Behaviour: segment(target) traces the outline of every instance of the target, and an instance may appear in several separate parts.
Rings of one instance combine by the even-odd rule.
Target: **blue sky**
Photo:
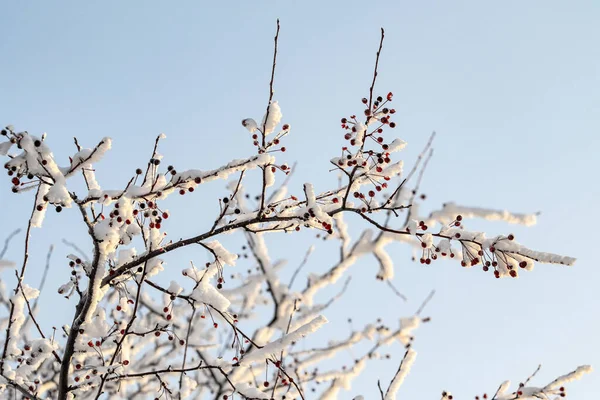
[[[38,134],[45,131],[58,159],[73,153],[72,136],[91,147],[104,135],[114,138],[113,150],[98,167],[99,182],[106,188],[124,186],[131,171],[145,162],[157,133],[168,134],[161,153],[179,168],[212,168],[255,151],[239,120],[251,116],[259,119],[265,109],[276,17],[282,23],[275,96],[293,129],[280,160],[300,162],[291,184],[299,194],[302,182],[312,181],[319,192],[336,185],[337,177],[328,171],[330,158],[338,154],[343,141],[338,118],[361,111],[360,99],[368,93],[380,27],[387,29],[377,88],[383,93],[394,91],[398,125],[395,134],[410,143],[402,156],[410,166],[432,130],[438,131],[434,155],[421,188],[429,197],[424,207],[433,209],[446,201],[525,212],[542,211],[538,226],[528,228],[477,222],[468,226],[494,234],[514,232],[520,241],[532,247],[579,257],[574,268],[540,265],[517,280],[496,280],[489,274],[441,262],[425,268],[410,261],[410,251],[397,245],[392,252],[397,266],[395,283],[411,300],[405,305],[375,281],[374,260],[363,260],[353,271],[355,278],[350,290],[363,296],[349,296],[326,315],[339,326],[325,333],[340,335],[347,331],[342,321],[351,315],[355,322],[370,322],[374,311],[388,322],[413,312],[431,289],[438,291],[427,310],[433,321],[417,332],[415,347],[419,354],[413,370],[400,392],[405,398],[436,398],[445,388],[461,399],[494,392],[502,379],[523,380],[542,362],[539,384],[584,363],[600,365],[597,281],[600,277],[595,256],[598,194],[600,111],[600,2],[582,1],[336,2],[289,1],[224,3],[176,2],[81,3],[77,2],[5,2],[0,7],[2,18],[0,85],[0,122]],[[44,228],[33,233],[36,245],[31,264],[40,272],[48,244],[57,244],[46,304],[68,316],[71,311],[53,291],[67,277],[63,237],[89,248],[74,211],[48,217]],[[24,224],[31,205],[29,195],[14,198],[7,178],[0,188],[1,236]],[[200,194],[195,202],[174,199],[168,207],[182,209],[182,216],[174,216],[170,232],[183,236],[210,220]],[[397,367],[398,357],[367,370],[344,399],[360,392],[375,397],[377,379],[387,382]],[[571,399],[590,399],[599,397],[597,373],[570,388]],[[272,237],[278,248],[304,248],[314,242],[314,235],[302,234],[293,239]],[[320,244],[318,261],[308,267],[317,272],[325,268],[332,249]],[[223,183],[208,187],[205,195],[225,193]],[[183,252],[167,260],[173,265],[188,262]],[[49,313],[41,318],[47,328],[53,324]],[[33,267],[29,277],[34,284],[39,274]],[[18,258],[21,250],[16,245],[9,255]]]

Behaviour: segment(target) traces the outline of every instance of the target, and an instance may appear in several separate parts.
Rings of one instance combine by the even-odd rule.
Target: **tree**
[[[127,398],[198,398],[231,399],[310,398],[335,399],[368,364],[382,357],[378,350],[399,340],[407,348],[395,375],[386,390],[378,382],[382,399],[393,399],[417,356],[412,347],[413,331],[429,319],[421,315],[433,292],[413,315],[402,319],[399,327],[389,327],[379,321],[354,330],[349,337],[306,350],[296,350],[293,345],[326,324],[326,309],[346,291],[348,280],[337,294],[322,302],[317,296],[333,288],[359,258],[373,254],[380,267],[376,278],[389,284],[394,273],[393,262],[384,247],[397,240],[414,247],[422,265],[448,258],[466,268],[479,267],[499,278],[517,278],[520,271],[532,271],[535,262],[573,265],[574,258],[532,250],[518,243],[512,234],[487,238],[484,233],[469,230],[465,223],[470,218],[498,219],[524,224],[534,223],[536,216],[448,204],[426,217],[418,214],[419,185],[432,152],[433,135],[408,173],[404,175],[402,161],[394,159],[407,143],[383,137],[395,128],[392,92],[379,96],[375,90],[384,36],[383,28],[368,96],[362,99],[362,112],[340,119],[346,145],[331,163],[342,179],[336,188],[317,194],[310,183],[303,184],[301,197],[287,194],[287,178],[275,188],[276,176],[290,176],[294,168],[275,160],[292,128],[282,123],[282,113],[273,91],[279,33],[278,22],[270,77],[268,106],[260,123],[248,117],[241,124],[248,130],[257,153],[214,169],[179,171],[171,165],[164,168],[158,149],[162,134],[157,137],[145,170],[138,168],[123,188],[104,190],[95,179],[95,167],[112,145],[108,136],[92,148],[83,148],[75,138],[76,150],[65,167],[59,167],[44,135],[38,137],[8,125],[2,132],[0,155],[9,157],[4,165],[16,195],[35,191],[31,214],[26,227],[23,260],[15,270],[17,284],[0,299],[6,308],[0,365],[4,392],[18,398]],[[78,209],[93,249],[90,259],[74,245],[75,253],[67,255],[70,272],[57,294],[77,300],[72,321],[62,321],[63,340],[42,330],[36,319],[39,291],[27,283],[30,230],[41,227],[47,210]],[[339,241],[339,261],[319,275],[304,276],[306,283],[300,291],[292,290],[311,254],[310,248],[287,284],[280,279],[282,264],[271,261],[267,247],[267,233],[293,233],[305,229],[316,230],[328,240]],[[171,195],[191,195],[201,185],[230,178],[227,196],[214,200],[220,207],[213,224],[184,239],[165,232],[171,212],[162,206]],[[502,383],[493,395],[482,398],[504,399],[565,397],[565,384],[592,370],[589,366],[582,366],[542,387],[528,385],[533,375],[511,390],[509,381]],[[164,284],[165,256],[187,246],[199,246],[212,259],[204,265],[184,268],[180,279]],[[373,346],[349,368],[320,371],[319,364],[367,339]],[[217,239],[232,232],[244,239],[243,252],[258,267],[243,274],[229,271],[239,256],[224,247]],[[343,215],[359,216],[368,227],[355,241],[350,236]],[[256,206],[250,204],[248,190],[254,177],[259,183]],[[263,303],[270,307],[270,318],[263,324],[252,323],[253,314],[265,314]],[[82,176],[86,188],[84,192],[72,190],[71,178]],[[323,383],[325,388],[311,393],[314,383]],[[17,231],[7,238],[2,257]],[[452,399],[451,393],[444,391],[441,399]]]

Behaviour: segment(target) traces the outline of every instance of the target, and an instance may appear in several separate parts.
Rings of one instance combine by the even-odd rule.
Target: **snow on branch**
[[[513,224],[518,224],[528,226],[536,225],[538,213],[526,214],[514,213],[504,210],[498,210],[476,207],[470,207],[460,206],[452,202],[443,204],[442,209],[433,212],[429,215],[429,219],[446,224],[453,221],[457,215],[462,215],[462,217],[467,219],[478,218],[493,221],[502,221]]]
[[[407,352],[382,399],[394,399],[417,355],[412,349],[417,328],[430,319],[421,315],[429,297],[413,316],[399,317],[391,325],[379,320],[352,324],[345,335],[338,326],[334,337],[322,344],[320,334],[308,336],[325,325],[330,306],[353,290],[352,267],[362,258],[374,259],[374,273],[395,295],[406,299],[392,283],[396,267],[387,247],[397,243],[412,245],[416,260],[425,266],[447,258],[465,268],[478,267],[498,278],[514,277],[540,263],[574,265],[575,258],[532,250],[516,241],[513,233],[488,238],[485,233],[469,230],[466,222],[471,217],[533,226],[538,216],[448,203],[428,216],[419,215],[421,202],[427,197],[420,191],[432,152],[434,133],[407,174],[401,156],[408,143],[392,134],[396,126],[392,92],[378,93],[375,88],[384,36],[382,29],[369,94],[361,99],[358,111],[341,118],[340,150],[328,158],[340,180],[320,192],[311,181],[299,187],[288,187],[293,168],[281,161],[291,126],[283,121],[281,104],[273,97],[280,25],[278,20],[269,85],[269,94],[263,119],[242,119],[249,150],[247,156],[215,166],[197,165],[194,169],[180,170],[158,151],[165,134],[158,135],[142,167],[108,182],[98,182],[95,173],[113,140],[104,137],[92,148],[83,148],[75,137],[75,148],[63,165],[56,159],[45,134],[38,137],[9,125],[0,131],[0,153],[12,192],[32,202],[22,262],[12,263],[6,256],[12,233],[0,252],[0,321],[5,333],[0,339],[0,396],[18,392],[29,399],[181,399],[188,398],[237,399],[308,398],[309,389],[322,399],[337,399],[370,364],[393,355],[382,353],[384,347],[400,344]],[[29,254],[34,252],[30,229],[41,226],[48,208],[76,214],[86,234],[88,259],[74,243],[66,242],[77,254],[65,254],[61,282],[52,299],[74,305],[70,319],[57,323],[51,335],[36,320],[37,310],[53,312],[37,299],[45,281],[36,289],[26,283],[39,274],[28,265]],[[335,261],[305,273],[312,245],[302,261],[279,259],[269,249],[271,235],[311,230],[319,237],[339,245]],[[528,380],[511,393],[508,382],[499,388],[494,398],[501,400],[564,396],[564,385],[591,371],[586,365],[540,388],[531,387]],[[202,215],[184,214],[194,233],[187,237],[171,231],[171,216],[184,211],[174,198],[183,196],[202,202]],[[179,265],[167,256],[186,247],[197,249],[206,260]],[[212,200],[202,193],[202,184],[224,181],[224,194]],[[346,351],[357,355],[352,365],[337,363]],[[17,284],[8,291],[5,276],[16,272]],[[362,228],[354,240],[349,222]],[[291,264],[295,271],[283,283]],[[306,336],[302,349],[293,346]],[[259,188],[253,198],[246,189]],[[52,227],[46,227],[46,234],[53,235]],[[451,399],[449,391],[442,398]]]
[[[306,336],[316,331],[329,321],[323,316],[317,316],[316,318],[292,332],[277,340],[269,343],[257,350],[243,357],[240,363],[242,365],[248,365],[254,362],[262,361],[271,355],[284,351],[292,342],[296,342]]]
[[[410,348],[405,354],[395,375],[391,382],[385,395],[385,400],[396,400],[397,393],[409,372],[416,358],[416,352]]]
[[[555,399],[566,397],[567,393],[566,389],[564,385],[573,381],[581,379],[584,375],[592,372],[592,368],[588,365],[584,365],[569,373],[561,376],[557,378],[547,385],[543,387],[536,387],[529,384],[532,378],[539,372],[541,365],[536,370],[528,379],[523,382],[519,383],[517,389],[510,391],[511,382],[507,380],[500,384],[494,395],[490,397],[486,393],[481,396],[476,396],[476,399],[484,398],[482,399],[491,398],[491,400],[524,400]],[[452,398],[447,392],[446,398]]]

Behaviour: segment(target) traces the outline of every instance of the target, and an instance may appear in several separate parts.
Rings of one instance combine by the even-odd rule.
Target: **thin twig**
[[[389,279],[387,280],[386,281],[387,285],[391,288],[394,293],[404,301],[406,302],[408,300],[407,297],[398,290]]]
[[[371,86],[369,90],[369,110],[373,109],[372,108],[372,104],[373,92],[377,76],[378,76],[378,65],[381,52],[384,39],[384,30],[385,29],[381,28],[381,35],[380,42],[378,50],[376,54],[376,60],[374,69],[373,78]]]
[[[45,285],[50,265],[51,257],[54,249],[54,245],[51,245],[48,252],[46,257],[46,261],[43,274],[40,283],[38,290],[41,293]],[[37,309],[38,301],[39,297],[36,299],[32,308],[33,308],[34,314]]]
[[[16,235],[20,233],[21,229],[19,228],[12,232],[5,240],[4,245],[1,251],[0,252],[0,259],[2,259],[6,253],[9,247],[10,242]]]
[[[69,247],[70,247],[76,251],[86,262],[89,262],[89,259],[86,253],[79,247],[73,242],[67,240],[63,238],[62,241],[62,243]]]
[[[181,369],[182,371],[180,375],[179,382],[179,399],[181,400],[181,391],[183,384],[183,377],[185,373],[185,367],[187,356],[188,349],[189,345],[189,339],[192,329],[192,327],[196,311],[196,307],[192,303],[192,314],[190,317],[187,331],[186,335],[184,351]]]
[[[433,297],[435,293],[435,290],[432,290],[422,303],[415,313],[416,316],[419,316],[422,312],[426,306]]]
[[[298,267],[297,267],[292,276],[288,285],[288,288],[291,288],[293,284],[295,279],[302,268],[306,265],[309,258],[313,250],[313,249],[312,245],[306,252],[304,257],[302,261]]]
[[[29,242],[33,218],[36,212],[37,205],[34,203],[29,220],[28,221],[25,236],[24,252],[23,261],[20,273],[17,277],[17,285],[14,290],[15,295],[16,294],[24,277],[29,257]],[[8,346],[10,339],[10,332],[13,323],[14,303],[10,300],[11,306],[6,333],[5,341],[2,356],[0,360],[0,375],[4,375],[4,368],[7,355]],[[39,186],[35,198],[39,195],[40,188]]]
[[[277,20],[277,25],[276,34],[274,38],[274,47],[273,58],[270,82],[269,83],[269,98],[265,115],[261,135],[262,133],[262,149],[264,149],[266,144],[266,128],[268,121],[270,110],[271,105],[274,93],[273,87],[274,83],[274,78],[276,66],[277,53],[278,47],[278,42],[280,27],[280,23],[278,18]],[[262,215],[265,206],[266,186],[266,179],[267,169],[270,166],[264,166],[262,169],[262,179],[261,200],[260,207],[258,215]]]
[[[380,380],[378,380],[377,383],[378,388],[380,393],[381,399],[382,400],[384,400],[385,397],[382,389]]]
[[[530,380],[534,378],[537,373],[539,372],[542,366],[543,365],[539,364],[536,370],[527,378],[523,384],[523,386],[526,386],[529,382]]]

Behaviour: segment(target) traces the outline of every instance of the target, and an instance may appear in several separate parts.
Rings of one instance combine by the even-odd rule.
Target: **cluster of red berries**
[[[12,176],[11,182],[13,186],[12,186],[11,190],[13,193],[17,193],[21,190],[35,184],[36,183],[32,181],[28,182],[22,182],[21,179],[26,175],[21,173],[17,172],[17,166],[11,166],[7,163],[4,168],[8,170],[7,171],[8,176]],[[30,173],[26,174],[28,179],[32,180],[34,179],[34,175]],[[17,173],[16,176],[13,176],[16,171]]]
[[[561,387],[557,390],[555,390],[553,394],[559,395],[561,397],[566,397],[565,387]],[[519,385],[519,389],[516,393],[517,397],[523,396],[524,392],[522,390],[525,384],[521,383]],[[479,396],[475,396],[475,400],[479,400],[482,399],[484,400],[488,399],[488,395],[484,393],[481,397]],[[546,393],[545,391],[545,394],[552,394],[550,393]]]
[[[364,113],[367,118],[367,124],[371,124],[373,119],[377,120],[379,122],[379,126],[370,132],[365,132],[364,137],[360,142],[355,139],[359,129],[359,122],[356,115],[352,115],[348,118],[345,117],[341,119],[341,127],[348,132],[344,134],[344,138],[349,141],[352,146],[358,145],[362,146],[368,136],[375,142],[379,144],[383,147],[384,138],[379,135],[382,134],[385,127],[395,128],[396,124],[391,121],[391,115],[395,113],[395,109],[390,109],[383,106],[387,103],[392,101],[392,94],[390,91],[384,101],[383,96],[378,96],[376,100],[371,107],[364,110]],[[366,98],[362,98],[362,103],[367,105],[368,101]]]
[[[311,208],[310,208],[304,213],[303,218],[304,221],[308,221],[312,218],[316,219],[318,223],[319,222],[323,229],[325,231],[329,234],[333,234],[333,229],[332,225],[325,221],[321,221],[317,219],[313,209]],[[305,227],[309,228],[311,226],[307,223],[305,223]],[[299,226],[298,228],[295,230],[299,230]]]
[[[434,250],[423,241],[421,241],[422,255],[419,261],[422,264],[430,265],[432,261],[437,260],[438,256],[437,253],[440,253],[444,257],[448,255],[447,251],[442,251],[436,246]],[[417,229],[425,231],[429,228],[422,219],[418,224]],[[455,254],[450,251],[450,257],[453,258]],[[406,230],[410,232],[409,228]]]
[[[210,313],[210,309],[207,308],[208,312],[209,310],[209,315],[213,323],[213,328],[217,329],[219,325],[214,319],[212,315],[212,313]],[[206,315],[202,314],[201,317],[201,319],[206,319]]]
[[[496,278],[500,278],[500,271],[498,270],[499,260],[504,264],[509,271],[509,275],[515,279],[518,275],[515,267],[525,268],[529,265],[527,261],[516,261],[513,256],[506,252],[497,249],[495,245],[500,242],[506,240],[510,241],[514,240],[514,234],[509,234],[508,236],[500,238],[487,249],[480,249],[477,254],[482,258],[481,260],[477,257],[473,257],[471,262],[473,266],[482,261],[483,266],[483,271],[488,271],[491,266],[494,270],[494,275]]]
[[[499,260],[505,265],[508,270],[511,277],[517,277],[516,266],[526,269],[529,264],[527,260],[517,261],[510,253],[496,249],[495,244],[505,240],[511,241],[515,239],[513,234],[500,238],[487,249],[482,248],[480,245],[467,240],[461,240],[462,234],[457,232],[449,239],[460,241],[464,259],[461,262],[461,266],[465,267],[479,265],[481,262],[483,271],[488,271],[493,268],[495,277],[500,279]],[[439,254],[444,257],[447,256],[454,259],[455,255],[451,249],[443,250],[436,246],[430,247],[422,241],[423,252],[419,263],[429,265],[433,261],[437,259]],[[456,228],[463,228],[462,221],[463,217],[459,214],[449,225],[449,227]],[[424,221],[420,221],[417,229],[428,230]]]
[[[285,152],[287,148],[283,146],[278,149],[269,150],[274,146],[278,146],[283,136],[285,136],[289,132],[290,126],[289,124],[284,124],[281,131],[271,140],[265,143],[265,147],[262,148],[257,132],[252,134],[253,145],[258,147],[258,153],[261,154],[267,152],[271,152],[278,151]]]
[[[168,339],[169,341],[173,341],[175,338],[176,334],[172,333],[166,329],[162,329],[162,330],[157,328],[154,332],[155,337],[160,337],[162,331],[166,332],[168,335]],[[183,346],[185,344],[185,340],[181,339],[179,339],[179,344]]]
[[[86,263],[82,260],[79,258],[74,258],[76,259],[71,259],[69,262],[69,266],[71,269],[71,275],[77,277],[79,272],[84,271],[85,273],[85,268],[88,267],[87,263]],[[63,294],[61,290],[59,290],[59,294]]]
[[[92,348],[95,347],[101,347],[103,343],[103,341],[97,340],[95,342],[91,340],[89,341],[88,341],[87,345]]]
[[[364,212],[369,208],[371,198],[387,187],[386,181],[390,180],[389,176],[382,175],[385,165],[391,162],[388,143],[384,143],[383,131],[387,127],[393,128],[397,125],[391,119],[391,115],[396,113],[395,109],[390,109],[384,106],[392,100],[393,93],[389,92],[385,99],[381,96],[377,97],[370,107],[368,106],[369,100],[364,97],[361,102],[369,107],[363,111],[367,118],[365,124],[359,122],[356,115],[341,119],[341,127],[345,130],[344,139],[349,141],[351,146],[359,146],[355,153],[346,146],[342,147],[342,154],[336,161],[337,166],[341,169],[351,168],[352,170],[363,169],[372,185],[372,189],[365,194],[360,192],[353,193],[354,197],[360,199],[364,204]],[[364,149],[368,138],[377,146],[377,150],[369,149]]]
[[[172,318],[172,314],[170,309],[169,306],[165,306],[167,307],[164,307],[163,311],[165,314],[165,320],[166,318],[169,322]],[[172,304],[171,302],[170,306]]]
[[[120,312],[124,310],[123,309],[121,305],[118,305],[115,307],[116,311]],[[128,299],[127,302],[127,304],[134,304],[134,300],[130,299]]]
[[[40,347],[34,350],[29,344],[25,344],[20,356],[15,359],[20,364],[32,365],[37,357],[44,352],[44,348]],[[39,379],[35,379],[34,384],[37,385],[40,383]],[[32,390],[30,385],[31,392]]]
[[[179,194],[184,195],[188,192],[194,192],[195,188],[189,184],[193,183],[197,185],[201,183],[202,179],[200,177],[196,177],[187,180],[183,180],[179,179],[175,182],[171,188],[179,188]],[[171,175],[171,181],[177,173],[176,169],[172,165],[168,165],[165,176]],[[149,162],[149,168],[156,168],[161,164],[159,159],[152,158]],[[151,195],[155,195],[160,198],[163,194],[162,191],[158,190],[152,192]],[[136,176],[135,180],[137,181],[137,178],[143,174],[141,167],[136,170]],[[154,173],[151,175],[158,177],[158,174]],[[153,184],[153,188],[156,182],[156,180]]]
[[[75,376],[74,379],[75,382],[79,382],[80,381],[82,376],[84,376],[85,379],[86,380],[90,380],[92,376],[91,376],[89,372],[88,374]],[[98,370],[94,368],[90,371],[92,375],[96,375],[98,374]],[[77,364],[76,367],[77,371],[81,369],[81,364]]]
[[[7,171],[7,175],[14,177],[10,180],[13,185],[11,189],[13,193],[17,193],[24,189],[36,186],[39,182],[33,179],[36,177],[30,172],[7,162],[3,165]],[[9,140],[12,144],[16,144],[21,149],[20,140],[25,132],[18,134],[14,132],[12,126],[8,126],[0,131],[1,136],[10,136]],[[34,142],[34,147],[39,147],[42,145],[42,141],[37,138]],[[47,159],[41,159],[40,163],[44,166],[48,164]],[[39,205],[35,208],[39,211],[43,210],[44,205]],[[62,205],[58,205],[55,210],[58,212],[62,211]],[[29,182],[23,182],[20,180],[26,176]]]
[[[287,164],[283,164],[279,166],[273,165],[270,166],[272,174],[273,172],[274,174],[277,170],[278,169],[285,173],[287,176],[290,172],[290,170],[288,165]],[[236,209],[238,212],[235,213],[239,213],[239,210],[240,209]]]
[[[156,202],[151,200],[149,201],[139,201],[136,208],[132,211],[133,218],[135,218],[140,226],[149,221],[148,228],[155,229],[160,229],[164,220],[168,219],[170,215],[167,211],[161,210]],[[119,224],[131,225],[134,221],[129,218],[125,218],[120,215],[119,207],[119,203],[116,203],[113,210],[109,213],[110,223],[112,227],[114,223]],[[105,218],[103,214],[99,214],[101,219]],[[106,199],[109,195],[105,195]]]

